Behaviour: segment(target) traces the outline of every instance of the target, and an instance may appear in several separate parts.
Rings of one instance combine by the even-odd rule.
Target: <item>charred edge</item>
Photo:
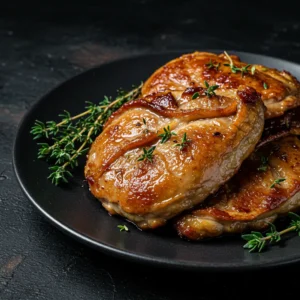
[[[256,145],[256,149],[257,149],[269,143],[277,140],[283,137],[285,137],[290,135],[292,134],[288,131],[283,131],[279,132],[275,134],[271,135],[266,138],[262,140]]]
[[[171,93],[170,92],[165,95],[160,96],[156,97],[155,98],[151,103],[158,106],[163,107],[167,109],[177,109],[178,107],[178,105],[175,99]]]
[[[254,89],[250,87],[246,87],[242,90],[237,91],[237,94],[242,101],[243,103],[248,104],[254,104],[261,99],[261,95]]]

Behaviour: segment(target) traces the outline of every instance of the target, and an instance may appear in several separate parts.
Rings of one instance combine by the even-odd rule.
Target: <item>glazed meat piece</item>
[[[280,71],[260,65],[249,65],[245,62],[241,62],[237,56],[232,55],[228,57],[224,54],[218,55],[212,53],[200,52],[193,53],[184,55],[169,62],[153,73],[153,74],[145,83],[142,90],[143,95],[169,90],[178,92],[184,90],[188,87],[203,86],[206,80],[211,86],[216,84],[220,86],[216,91],[217,94],[230,97],[234,96],[239,85],[246,85],[252,87],[261,94],[262,99],[267,108],[265,118],[271,118],[282,115],[286,111],[300,105],[300,83],[296,78],[286,71]],[[224,64],[230,64],[229,58],[230,58],[234,67],[229,66]]]
[[[225,233],[240,233],[250,230],[262,230],[269,226],[268,222],[273,222],[276,218],[289,212],[300,208],[300,140],[295,136],[289,136],[269,143],[258,149],[245,161],[237,174],[229,181],[215,194],[207,199],[204,206],[194,210],[176,220],[176,228],[180,236],[192,240],[201,240],[207,238],[219,236]]]
[[[241,86],[234,97],[230,98],[222,96],[207,95],[208,91],[202,88],[188,89],[176,100],[171,93],[152,95],[127,103],[111,116],[101,134],[96,138],[89,151],[85,168],[85,176],[89,184],[90,190],[95,197],[99,199],[110,214],[119,214],[130,220],[142,229],[153,228],[164,225],[167,220],[201,202],[210,194],[214,192],[236,172],[245,158],[252,152],[262,133],[264,121],[264,107],[259,94],[252,88]],[[193,97],[197,91],[198,97]]]

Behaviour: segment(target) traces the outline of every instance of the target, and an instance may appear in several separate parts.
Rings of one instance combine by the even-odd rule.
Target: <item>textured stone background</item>
[[[86,1],[79,4],[54,1],[49,4],[44,2],[34,6],[27,2],[22,4],[12,1],[8,4],[0,4],[0,286],[0,299],[151,299],[155,300],[172,299],[216,299],[225,296],[229,299],[253,298],[258,296],[271,298],[283,290],[286,297],[296,297],[298,280],[297,276],[285,275],[297,270],[298,266],[265,272],[242,274],[199,274],[155,269],[129,263],[103,255],[80,244],[62,234],[45,220],[22,194],[12,169],[12,146],[18,123],[30,106],[55,85],[86,69],[99,64],[134,54],[175,49],[202,49],[211,48],[240,50],[275,56],[300,63],[300,29],[299,6],[287,0],[276,6],[269,1],[262,1],[254,5],[253,1],[171,1],[110,1],[104,4],[91,5]],[[261,284],[263,292],[257,292]],[[288,278],[288,286],[283,285]],[[274,284],[268,284],[270,279]]]

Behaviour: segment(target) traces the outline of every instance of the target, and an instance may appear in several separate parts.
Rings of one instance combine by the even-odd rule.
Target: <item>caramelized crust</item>
[[[182,91],[189,87],[204,86],[204,81],[206,81],[211,85],[219,84],[219,88],[215,92],[220,95],[231,97],[235,95],[236,91],[240,85],[250,86],[260,93],[263,101],[267,108],[265,115],[266,118],[271,118],[282,115],[286,111],[300,105],[300,84],[296,78],[287,72],[269,68],[259,65],[251,65],[243,75],[240,71],[233,73],[230,67],[223,65],[230,63],[224,54],[218,55],[212,53],[200,52],[193,53],[184,55],[171,61],[153,73],[152,75],[145,83],[141,92],[145,96],[153,93],[165,91]],[[247,63],[243,62],[236,56],[232,55],[231,58],[235,66],[239,68],[247,66]],[[252,75],[251,68],[255,66],[255,71]],[[216,67],[211,67],[211,63]]]
[[[198,203],[202,202],[208,195],[215,191],[236,172],[245,158],[252,152],[262,133],[264,120],[264,107],[259,94],[252,88],[241,86],[234,97],[217,96],[207,97],[200,91],[198,99],[192,99],[188,91],[175,99],[172,93],[151,94],[141,99],[126,104],[109,119],[103,131],[96,139],[90,148],[85,169],[85,175],[88,181],[90,189],[94,196],[100,200],[105,208],[112,214],[119,214],[134,222],[142,229],[153,228],[164,225],[167,220]],[[152,161],[147,160],[137,161],[143,153],[143,148],[148,149],[152,146],[156,147],[153,153]],[[159,135],[168,127],[177,135],[162,144]],[[188,141],[183,149],[174,145],[181,143],[185,133]]]
[[[300,140],[295,136],[290,136],[267,144],[254,152],[243,164],[238,173],[215,194],[207,199],[204,205],[200,208],[196,209],[180,218],[176,222],[176,227],[180,236],[185,237],[191,240],[200,240],[205,238],[218,236],[224,233],[240,233],[249,229],[260,230],[268,226],[268,222],[274,221],[278,216],[286,214],[288,212],[299,208],[300,204],[300,159],[299,155],[300,147]],[[274,185],[275,179],[284,178],[284,181]],[[264,158],[269,162],[266,164],[262,163]]]
[[[265,120],[264,130],[260,142],[256,145],[256,149],[257,148],[261,147],[270,142],[286,136],[293,135],[300,135],[300,107],[296,108],[288,111],[282,116],[271,119]]]

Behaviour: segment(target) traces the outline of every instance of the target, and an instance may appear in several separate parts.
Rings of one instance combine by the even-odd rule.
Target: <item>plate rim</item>
[[[80,72],[61,81],[49,89],[30,106],[24,114],[18,124],[13,142],[12,151],[12,161],[13,169],[20,187],[24,194],[42,215],[42,216],[59,230],[70,237],[87,246],[112,256],[132,262],[147,264],[156,267],[162,267],[168,269],[174,269],[211,272],[219,271],[224,272],[254,271],[258,269],[268,269],[272,267],[279,267],[288,266],[300,262],[300,254],[297,258],[296,254],[288,259],[279,260],[279,262],[273,261],[262,264],[256,261],[251,264],[232,263],[229,265],[217,265],[213,263],[207,263],[203,266],[195,265],[191,262],[189,263],[163,258],[152,257],[148,255],[142,255],[118,249],[103,242],[84,235],[67,226],[53,217],[34,200],[29,193],[23,183],[17,167],[17,144],[21,137],[21,130],[24,125],[38,105],[45,101],[52,92],[58,89],[65,84],[77,78],[104,66],[126,60],[135,59],[144,57],[175,54],[182,55],[196,51],[203,52],[221,53],[224,50],[210,48],[198,50],[187,48],[170,50],[136,54],[130,55],[126,55],[120,58],[111,60],[107,62],[96,65]],[[245,55],[256,56],[261,58],[272,59],[279,61],[283,63],[288,63],[294,65],[300,69],[300,64],[293,61],[258,53],[235,50],[225,50],[238,55]]]

